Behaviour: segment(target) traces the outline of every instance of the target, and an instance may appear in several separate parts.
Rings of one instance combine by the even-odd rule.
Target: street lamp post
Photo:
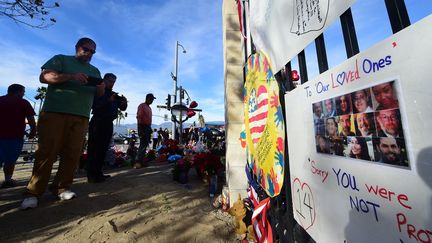
[[[179,126],[179,144],[182,144],[183,140],[182,142],[183,136],[182,137],[183,133],[183,125],[182,127],[183,119],[183,114],[184,110],[182,110],[184,109],[180,110],[180,114],[179,119],[180,119]],[[182,95],[183,89],[181,85],[180,88],[180,98],[179,100],[181,105],[182,103],[183,97]]]
[[[180,91],[179,102],[174,104],[170,107],[172,115],[172,119],[175,123],[179,123],[180,132],[179,133],[179,139],[178,137],[179,144],[183,144],[182,138],[183,140],[182,134],[183,136],[183,122],[187,121],[190,118],[195,115],[195,111],[197,111],[201,112],[203,110],[195,108],[199,105],[196,101],[193,101],[189,104],[189,100],[191,100],[191,99],[187,91],[181,86],[180,86],[178,90]],[[188,95],[187,96],[187,100],[186,105],[184,102],[183,104],[184,94]],[[185,106],[189,105],[189,107]]]
[[[177,93],[178,87],[177,89],[178,71],[178,49],[179,45],[182,49],[184,54],[186,51],[184,47],[177,41],[176,44],[175,64],[175,75],[172,75],[172,76],[174,83],[174,95],[173,93],[174,101],[174,105],[177,101]],[[176,138],[176,124],[174,121],[172,124],[173,139],[175,140]]]

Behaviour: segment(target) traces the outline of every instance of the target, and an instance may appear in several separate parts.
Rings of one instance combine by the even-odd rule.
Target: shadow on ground
[[[231,218],[224,213],[213,209],[206,188],[196,175],[191,175],[189,184],[184,185],[173,182],[170,171],[171,165],[167,164],[156,164],[145,168],[137,169],[116,169],[109,172],[112,176],[107,182],[96,184],[88,184],[82,173],[76,178],[72,189],[77,193],[78,198],[64,202],[60,202],[46,192],[40,199],[38,208],[24,211],[17,210],[21,201],[24,188],[31,173],[31,166],[17,167],[17,172],[20,176],[17,187],[8,189],[0,189],[0,227],[5,234],[0,234],[0,242],[33,241],[102,242],[106,241],[149,242],[235,242],[235,235],[233,235]]]

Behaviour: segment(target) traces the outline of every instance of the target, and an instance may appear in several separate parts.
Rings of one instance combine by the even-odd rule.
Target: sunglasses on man
[[[88,53],[95,54],[96,51],[92,49],[85,47],[81,47],[83,51]]]

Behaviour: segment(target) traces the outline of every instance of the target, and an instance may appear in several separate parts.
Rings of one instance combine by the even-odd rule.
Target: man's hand
[[[40,82],[43,83],[50,84],[54,84],[52,85],[63,83],[67,81],[74,80],[78,81],[81,84],[86,84],[88,76],[86,74],[82,73],[66,74],[68,73],[60,73],[56,71],[46,69],[41,72],[40,78]]]
[[[116,95],[117,94],[113,93],[110,98],[110,101],[113,102],[116,100]]]
[[[127,104],[128,102],[126,97],[122,96],[121,96],[122,98],[120,102],[119,107],[121,111],[125,111],[127,108]]]
[[[121,98],[122,98],[120,104],[121,105],[127,105],[128,102],[126,97],[122,95]]]
[[[33,138],[36,136],[37,128],[34,116],[33,115],[26,117],[27,119],[27,121],[30,127],[30,132],[28,136],[28,138],[32,139]]]
[[[87,80],[88,76],[84,73],[74,73],[76,74],[72,74],[72,78],[70,79],[75,80],[81,82],[79,83],[83,85],[87,84]]]

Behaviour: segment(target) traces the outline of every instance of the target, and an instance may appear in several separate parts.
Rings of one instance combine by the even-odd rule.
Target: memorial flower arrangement
[[[193,152],[197,154],[207,152],[209,151],[207,147],[202,141],[198,141],[192,148]]]
[[[198,173],[202,178],[205,177],[219,174],[224,168],[224,166],[221,162],[220,157],[209,152],[202,152],[204,153],[199,153],[194,155],[193,159],[193,163],[196,168]]]
[[[193,155],[190,153],[186,153],[184,157],[180,158],[174,162],[174,165],[172,171],[174,181],[175,180],[180,182],[181,183],[187,183],[189,170],[193,165]]]
[[[179,149],[178,144],[175,140],[169,139],[165,141],[164,142],[158,149],[158,160],[161,161],[165,161],[173,155],[179,154]]]
[[[170,139],[169,139],[163,144],[167,147],[165,147],[163,152],[165,152],[171,155],[174,154],[176,154],[178,151],[179,150],[178,143],[177,141]]]
[[[167,160],[173,163],[173,170],[172,168],[173,179],[182,183],[186,183],[188,180],[188,173],[191,168],[196,168],[197,174],[206,184],[210,182],[212,178],[217,183],[217,177],[223,177],[223,172],[225,168],[220,156],[225,153],[217,153],[217,147],[209,149],[207,145],[201,141],[199,141],[195,144],[189,144],[185,146],[179,146],[175,141],[171,140],[166,142],[166,147],[162,147],[159,154],[164,152],[170,154]]]
[[[112,166],[116,167],[120,167],[124,165],[129,165],[127,161],[126,163],[126,158],[125,160],[126,154],[124,152],[120,151],[115,151],[114,154],[114,164]]]
[[[149,150],[147,154],[146,155],[147,161],[151,161],[156,159],[156,154],[155,150]]]

